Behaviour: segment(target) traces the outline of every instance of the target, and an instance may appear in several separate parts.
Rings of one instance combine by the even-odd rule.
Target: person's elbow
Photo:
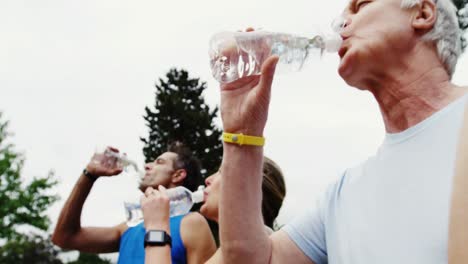
[[[258,263],[268,264],[270,257],[270,251],[269,240],[265,241],[255,241],[253,244],[252,241],[241,240],[239,241],[222,241],[221,245],[221,249],[223,257],[224,263],[244,263],[250,262],[253,258]]]
[[[244,259],[246,258],[253,253],[251,247],[244,241],[223,241],[221,246],[223,257],[227,260],[240,259]]]
[[[67,246],[66,240],[63,235],[55,231],[54,232],[52,235],[51,240],[53,244],[63,249],[68,249]]]
[[[57,246],[61,248],[66,250],[70,249],[74,249],[73,243],[74,239],[76,236],[77,232],[66,232],[62,230],[59,230],[56,228],[53,233],[51,239],[52,243]]]

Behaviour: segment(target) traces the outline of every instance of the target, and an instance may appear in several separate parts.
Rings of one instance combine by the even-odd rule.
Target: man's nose
[[[206,186],[209,186],[211,183],[212,176],[210,176],[206,178],[205,181]]]
[[[334,20],[332,23],[332,28],[335,32],[339,33],[342,33],[345,29],[347,26],[348,28],[351,23],[351,19],[350,17],[343,14],[343,15],[340,16],[334,19]]]
[[[351,17],[347,16],[344,16],[343,19],[342,23],[342,27],[343,29],[349,26],[350,25],[352,20]]]

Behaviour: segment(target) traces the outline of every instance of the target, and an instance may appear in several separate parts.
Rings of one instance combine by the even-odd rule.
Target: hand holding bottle
[[[119,150],[115,148],[111,147],[107,147],[103,152],[95,152],[90,161],[86,167],[86,170],[91,174],[97,176],[114,176],[120,174],[123,170],[123,165],[119,158]]]
[[[271,89],[275,68],[278,61],[278,56],[272,56],[264,61],[261,71],[262,75],[255,75],[242,78],[230,83],[225,84],[221,84],[221,102],[220,106],[222,119],[223,123],[224,131],[231,133],[241,133],[252,136],[263,136],[263,131],[267,120]],[[246,31],[253,31],[251,28]]]
[[[166,188],[160,185],[158,190],[148,187],[145,192],[140,201],[141,207],[143,213],[144,223],[146,229],[159,228],[169,223],[169,204],[170,200],[167,194]]]
[[[256,75],[260,73],[262,64],[272,53],[272,41],[267,36],[269,32],[256,31],[253,34],[249,28],[248,32],[220,32],[212,37],[209,44],[209,50],[210,64],[213,76],[221,83],[228,83],[247,76]]]
[[[182,186],[178,186],[167,190],[165,188],[163,193],[165,197],[169,199],[169,217],[180,215],[187,214],[195,203],[203,202],[204,198],[204,186],[199,186],[197,191],[193,192]],[[127,226],[134,226],[140,223],[143,219],[144,213],[142,209],[143,205],[142,203],[137,203],[139,204],[125,202],[124,206],[127,216]],[[148,187],[145,192],[145,198],[152,194],[159,194],[161,193],[150,187]],[[157,210],[163,210],[165,214],[166,209],[159,209]]]

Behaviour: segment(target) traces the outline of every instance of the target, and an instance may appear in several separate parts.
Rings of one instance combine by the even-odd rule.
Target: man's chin
[[[149,187],[145,184],[140,183],[139,187],[138,187],[140,191],[144,193],[146,189],[147,188]]]
[[[200,208],[199,211],[199,213],[205,217],[207,217],[207,210],[206,205],[207,204],[203,203]]]
[[[365,90],[361,87],[361,85],[359,81],[358,74],[349,63],[343,62],[345,63],[340,64],[340,67],[338,68],[338,72],[341,77],[346,83],[348,85],[352,87],[354,87],[361,90]]]
[[[200,214],[201,214],[205,217],[209,219],[210,219],[210,215],[208,205],[207,207],[206,202],[204,202],[200,208],[199,210]]]
[[[341,76],[343,80],[347,81],[347,79],[349,79],[352,74],[352,68],[350,64],[351,64],[347,56],[345,55],[340,61],[339,67],[338,68],[338,72],[340,76]]]

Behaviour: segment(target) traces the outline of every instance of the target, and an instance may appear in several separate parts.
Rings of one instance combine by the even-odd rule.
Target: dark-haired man
[[[215,252],[216,246],[207,222],[199,213],[190,213],[186,215],[172,217],[170,223],[170,230],[158,230],[159,234],[163,232],[170,231],[171,242],[167,239],[153,243],[145,236],[147,232],[142,223],[134,227],[129,227],[125,222],[113,227],[82,227],[80,222],[82,207],[95,181],[101,177],[108,177],[117,175],[122,172],[122,168],[115,159],[110,158],[104,159],[94,156],[80,177],[62,210],[52,238],[53,242],[62,248],[79,250],[84,252],[99,253],[119,252],[119,263],[144,263],[145,254],[144,249],[145,245],[154,246],[171,246],[172,263],[203,263]],[[167,188],[173,188],[179,186],[184,186],[193,191],[202,181],[198,160],[192,156],[191,151],[180,143],[170,145],[167,152],[163,153],[152,162],[145,165],[145,174],[139,188],[143,192],[149,187],[156,188],[161,185]],[[109,151],[118,151],[112,147]]]

